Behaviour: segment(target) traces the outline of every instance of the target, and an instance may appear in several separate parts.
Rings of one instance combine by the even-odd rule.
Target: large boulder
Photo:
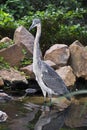
[[[56,44],[54,45],[47,50],[44,57],[45,60],[49,60],[53,61],[56,65],[61,66],[63,66],[67,64],[70,54],[69,50],[67,45],[63,44]]]
[[[87,46],[85,47],[77,40],[69,46],[70,54],[71,52],[70,64],[73,69],[74,73],[77,77],[82,77],[86,79],[87,79]]]
[[[10,66],[16,66],[20,64],[20,62],[25,56],[22,51],[23,47],[22,46],[21,47],[19,43],[19,45],[15,44],[12,45],[7,48],[1,49],[0,52],[0,57],[3,57],[5,61],[9,63]]]
[[[34,38],[32,34],[30,33],[28,32],[30,31],[25,30],[27,29],[22,26],[18,27],[15,31],[14,36],[14,40],[15,44],[20,44],[21,43],[27,50],[29,54],[32,54],[33,52],[33,48]]]
[[[55,71],[60,75],[60,76],[63,80],[65,82],[66,86],[73,86],[76,80],[76,78],[71,67],[69,66],[63,66],[65,67],[61,67]]]

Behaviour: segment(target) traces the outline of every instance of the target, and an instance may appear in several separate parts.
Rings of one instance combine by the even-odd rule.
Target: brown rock
[[[45,60],[47,61],[43,61],[51,67],[55,69],[57,68],[57,67],[55,63],[49,60]]]
[[[77,77],[82,77],[86,79],[87,79],[87,45],[85,48],[78,40],[76,41],[69,46],[70,52],[71,53],[70,64],[73,69],[74,73]]]
[[[24,55],[22,51],[22,46],[15,44],[13,45],[12,45],[7,48],[0,50],[0,57],[3,57],[5,61],[9,63],[11,67],[12,66],[15,66],[20,64],[20,62],[24,57]]]
[[[20,43],[27,49],[29,54],[32,54],[33,52],[33,47],[34,39],[33,35],[26,30],[23,26],[18,27],[15,31],[14,36],[14,41],[16,44],[20,44]]]
[[[56,44],[54,45],[47,50],[44,57],[45,60],[50,60],[55,63],[55,64],[59,66],[63,66],[66,65],[70,55],[69,50],[67,45],[63,44]]]
[[[33,65],[31,65],[33,64],[29,65],[20,69],[22,71],[26,73],[26,75],[30,76],[31,78],[35,78],[35,76],[33,72]]]
[[[2,78],[0,76],[0,86],[4,86],[4,83]]]
[[[16,81],[21,81],[27,83],[27,81],[25,77],[25,75],[21,74],[22,73],[18,71],[13,68],[11,68],[8,70],[6,69],[0,70],[0,77],[1,77],[5,80],[7,80],[11,82]]]
[[[7,42],[11,42],[11,39],[7,37],[4,37],[4,38],[0,40],[0,43],[4,42],[2,43]]]
[[[74,74],[73,75],[73,71],[71,67],[69,66],[63,66],[65,67],[61,67],[58,69],[56,71],[64,81],[66,85],[66,86],[70,86],[74,85],[74,84],[76,80],[76,78]]]

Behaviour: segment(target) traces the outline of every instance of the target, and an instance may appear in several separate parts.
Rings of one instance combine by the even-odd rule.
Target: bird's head
[[[33,28],[37,26],[39,26],[37,25],[41,23],[40,19],[33,19],[32,24],[29,29],[29,31]]]

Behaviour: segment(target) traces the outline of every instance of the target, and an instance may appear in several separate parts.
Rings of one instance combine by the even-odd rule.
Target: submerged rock
[[[37,90],[32,88],[29,88],[24,91],[28,94],[29,92],[29,94],[33,94],[33,93],[37,92]]]
[[[7,94],[3,92],[0,92],[0,102],[3,102],[12,100],[13,98]]]
[[[5,112],[1,111],[0,112],[0,122],[2,122],[7,121],[5,120],[9,117],[8,116]]]

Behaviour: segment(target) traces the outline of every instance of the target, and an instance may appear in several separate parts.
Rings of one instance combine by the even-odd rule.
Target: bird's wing
[[[62,79],[55,71],[55,70],[48,65],[43,61],[42,60],[41,67],[42,79],[45,85],[50,88],[59,95],[68,93],[69,92],[65,84]]]

